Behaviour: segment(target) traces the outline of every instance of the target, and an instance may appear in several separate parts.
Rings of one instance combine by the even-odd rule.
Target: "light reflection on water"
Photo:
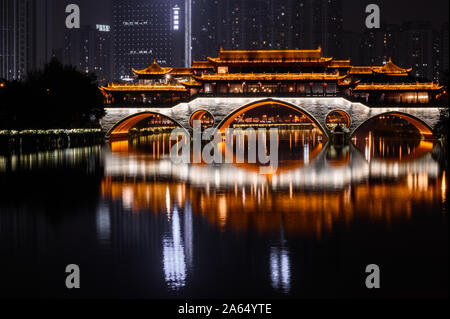
[[[161,265],[150,272],[145,294],[152,289],[162,295],[164,290],[175,293],[192,292],[197,282],[205,282],[223,274],[222,288],[226,290],[227,281],[248,280],[256,265],[267,270],[259,275],[253,292],[264,291],[266,283],[276,293],[296,296],[301,289],[292,283],[304,276],[307,266],[298,259],[304,252],[297,247],[299,241],[325,242],[337,233],[353,230],[360,226],[361,220],[389,229],[395,224],[409,224],[416,215],[431,214],[446,201],[446,176],[432,156],[434,145],[430,140],[407,143],[372,138],[356,140],[355,145],[331,146],[305,136],[304,132],[293,132],[281,137],[287,142],[282,150],[290,154],[292,159],[283,161],[281,169],[274,175],[262,175],[251,165],[237,165],[173,164],[168,156],[171,145],[166,135],[144,137],[131,141],[117,141],[106,147],[93,147],[0,157],[0,174],[13,175],[22,172],[31,172],[46,168],[79,169],[85,174],[100,173],[98,202],[94,209],[95,236],[97,244],[114,256],[113,260],[122,259],[127,254],[152,256],[149,266]],[[15,210],[1,203],[0,212],[4,225],[9,225],[9,210],[14,214]],[[165,288],[159,287],[156,278],[163,278]],[[215,269],[215,277],[208,277],[208,268]],[[244,248],[252,241],[259,244]],[[208,258],[216,258],[218,265]],[[239,273],[230,273],[238,267]],[[95,261],[96,253],[90,257]]]
[[[285,293],[289,293],[290,285],[290,264],[288,252],[287,248],[271,247],[270,251],[270,265],[271,279],[273,288],[277,290],[280,289]]]
[[[186,276],[186,264],[183,240],[181,234],[181,230],[179,213],[177,208],[174,208],[171,219],[172,228],[171,233],[164,236],[163,241],[163,264],[165,275],[165,279],[170,289],[178,289],[185,286]]]

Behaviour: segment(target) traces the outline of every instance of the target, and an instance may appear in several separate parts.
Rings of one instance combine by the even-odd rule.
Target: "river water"
[[[441,149],[436,141],[398,141],[372,137],[355,139],[351,145],[336,147],[328,145],[312,133],[291,130],[282,133],[280,139],[280,168],[274,175],[261,175],[253,164],[174,164],[167,155],[171,146],[168,135],[148,136],[96,146],[0,156],[0,297],[67,298],[307,298],[386,297],[436,297],[448,295],[448,217],[446,211],[446,173],[436,160]],[[69,264],[79,265],[81,273],[81,289],[68,290],[65,285],[65,267]],[[370,264],[379,265],[381,273],[381,290],[367,290],[365,267]]]

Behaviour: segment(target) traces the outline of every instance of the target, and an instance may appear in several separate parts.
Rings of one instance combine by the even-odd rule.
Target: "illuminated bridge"
[[[416,127],[424,136],[431,135],[439,120],[440,111],[438,107],[369,107],[361,103],[351,102],[344,98],[332,97],[314,97],[310,98],[302,97],[298,98],[232,97],[200,97],[186,103],[181,103],[169,108],[124,107],[120,108],[107,108],[105,116],[102,120],[102,125],[108,138],[121,137],[126,137],[132,127],[147,118],[158,115],[175,123],[189,132],[192,128],[192,120],[198,118],[206,113],[213,118],[213,127],[220,129],[228,127],[235,118],[248,111],[266,105],[274,105],[300,112],[318,126],[327,136],[330,132],[326,124],[328,115],[335,111],[342,113],[349,119],[349,130],[351,135],[361,126],[368,121],[382,115],[392,115],[405,119]]]
[[[353,66],[350,60],[336,60],[331,57],[324,57],[321,47],[314,50],[280,50],[238,51],[220,50],[218,57],[202,61],[193,61],[192,67],[160,67],[156,61],[144,70],[132,70],[135,76],[133,83],[112,83],[100,88],[108,106],[102,124],[108,138],[127,137],[130,130],[147,119],[156,118],[162,123],[170,123],[190,131],[194,120],[205,120],[208,125],[221,130],[239,123],[246,123],[251,113],[254,119],[260,117],[262,123],[312,123],[327,136],[337,125],[344,125],[352,135],[363,123],[377,117],[397,117],[412,123],[424,136],[431,135],[439,119],[439,106],[445,104],[446,89],[437,83],[419,81],[411,75],[412,68],[403,68],[393,63],[390,59],[383,66]],[[269,115],[263,112],[256,116],[257,110],[270,109],[274,111]],[[288,112],[292,113],[286,118],[282,117]]]

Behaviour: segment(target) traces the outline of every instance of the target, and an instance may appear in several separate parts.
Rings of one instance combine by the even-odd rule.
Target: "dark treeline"
[[[103,97],[96,84],[96,76],[92,73],[87,74],[77,71],[73,66],[63,66],[58,60],[54,59],[41,70],[30,73],[24,81],[1,82],[0,93],[0,130],[8,130],[67,128],[88,128],[98,126],[98,119],[104,115]]]

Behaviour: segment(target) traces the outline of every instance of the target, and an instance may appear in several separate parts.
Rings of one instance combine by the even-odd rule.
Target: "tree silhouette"
[[[37,128],[41,129],[52,128],[78,128],[92,126],[92,119],[94,115],[97,120],[104,114],[103,97],[96,84],[96,78],[94,74],[87,74],[77,71],[73,66],[63,66],[57,59],[52,59],[42,70],[30,73],[24,82],[7,82],[4,88],[0,90],[0,98],[2,102],[0,108],[0,128],[7,129],[16,129]]]

